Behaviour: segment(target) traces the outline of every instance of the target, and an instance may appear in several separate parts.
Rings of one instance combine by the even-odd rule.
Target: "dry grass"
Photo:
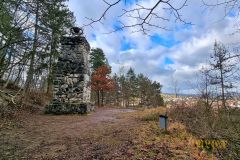
[[[34,91],[26,93],[25,93],[20,96],[21,101],[20,102],[22,106],[26,108],[30,108],[30,110],[32,106],[32,110],[39,108],[39,109],[43,109],[43,107],[45,107],[50,101],[52,97],[51,95],[41,92],[36,92],[38,91],[32,92]]]
[[[215,155],[220,159],[239,159],[240,157],[240,118],[240,110],[230,108],[227,110],[223,109],[217,110],[207,107],[203,105],[199,104],[200,105],[192,106],[187,108],[184,106],[176,106],[171,109],[170,114],[171,119],[176,122],[180,122],[185,125],[188,132],[192,134],[196,137],[200,139],[209,139],[226,140],[228,143],[228,148],[223,150],[209,150],[208,147],[203,149]]]
[[[141,112],[139,113],[138,113],[142,120],[145,121],[158,121],[159,117],[159,115],[167,113],[166,112],[166,108],[162,107],[157,107],[159,108],[147,109],[143,110],[141,114]]]
[[[161,146],[168,149],[168,157],[171,159],[215,159],[215,157],[211,154],[209,154],[204,151],[200,151],[195,144],[197,138],[187,131],[186,127],[182,124],[178,122],[169,122],[168,133],[163,130],[159,129],[159,125],[158,121],[160,113],[161,114],[165,114],[167,109],[159,107],[161,108],[143,110],[145,111],[135,113],[135,116],[141,120],[147,121],[145,125],[141,127],[142,131],[140,132],[142,133],[139,137],[139,142],[146,141],[144,142],[148,145],[147,146],[141,145],[140,149],[141,148],[152,146],[148,149],[149,151],[153,150],[153,151],[157,148],[162,148],[159,146]],[[153,155],[152,156],[153,159],[158,158],[156,159],[160,158]],[[162,157],[166,157],[166,154],[165,156]]]
[[[21,127],[16,127],[0,130],[0,135],[1,139],[0,144],[0,157],[7,159],[74,159],[79,160],[84,159],[137,159],[148,160],[157,159],[161,160],[168,159],[210,159],[211,155],[200,153],[196,147],[192,144],[193,136],[187,132],[185,127],[179,123],[170,123],[168,134],[159,129],[157,121],[143,121],[144,117],[157,113],[160,114],[164,112],[164,108],[148,109],[142,111],[126,112],[120,109],[102,108],[86,116],[69,115],[65,116],[56,116],[42,115],[28,116]]]

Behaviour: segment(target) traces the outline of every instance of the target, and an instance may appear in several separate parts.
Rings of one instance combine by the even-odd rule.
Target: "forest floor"
[[[96,111],[86,115],[63,115],[59,116],[39,114],[25,114],[22,122],[0,128],[0,159],[64,159],[68,160],[119,159],[157,159],[161,160],[168,159],[207,159],[212,157],[204,153],[200,153],[193,143],[194,138],[189,134],[181,124],[177,123],[170,123],[168,133],[160,130],[157,121],[148,121],[142,117],[150,116],[151,120],[151,113],[161,112],[164,112],[163,108],[156,109],[138,110],[110,108],[99,108]]]

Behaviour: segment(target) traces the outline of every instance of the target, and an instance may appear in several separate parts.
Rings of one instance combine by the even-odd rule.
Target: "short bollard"
[[[167,115],[160,115],[159,117],[159,121],[160,127],[161,129],[165,129],[166,132],[167,130],[167,119],[168,119]]]

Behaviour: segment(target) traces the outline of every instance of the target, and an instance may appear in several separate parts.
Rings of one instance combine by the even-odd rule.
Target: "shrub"
[[[13,82],[11,81],[9,81],[6,87],[6,89],[12,90],[16,91],[22,89],[20,87]],[[2,86],[3,87],[6,83],[6,81],[2,79],[0,79],[0,86]]]
[[[27,92],[29,93],[25,93],[22,97],[22,103],[25,104],[35,105],[44,106],[49,102],[47,101],[50,101],[51,96],[45,93],[41,92]]]
[[[159,117],[159,114],[157,113],[153,113],[155,112],[148,114],[143,117],[142,118],[143,121],[158,121]]]
[[[0,93],[0,118],[12,118],[14,117],[16,112],[17,112],[19,108],[19,104],[16,102],[19,102],[15,100],[12,94],[11,96],[8,92],[2,91]]]
[[[185,105],[177,105],[172,107],[169,112],[169,117],[174,121],[183,123],[186,127],[186,129],[197,137],[201,139],[223,139],[228,141],[229,146],[227,150],[219,150],[213,152],[221,159],[239,159],[240,153],[239,154],[240,148],[240,110],[230,108],[226,109],[228,110],[222,109],[217,110],[207,106],[203,103],[197,103],[199,104],[188,107],[183,106]]]
[[[157,121],[159,120],[159,116],[160,114],[164,114],[164,112],[165,108],[161,107],[157,108],[151,109],[145,109],[147,110],[143,111],[143,115],[141,116],[141,120],[146,121]]]

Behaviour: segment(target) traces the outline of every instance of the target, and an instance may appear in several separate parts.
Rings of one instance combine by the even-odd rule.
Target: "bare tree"
[[[202,83],[203,81],[202,85],[203,89],[202,90],[202,99],[203,97],[206,101],[207,106],[211,106],[209,104],[210,90],[209,92],[210,79],[209,74],[210,70],[205,67],[202,67],[201,72],[200,70],[202,77]]]
[[[232,12],[236,12],[236,14],[239,14],[240,1],[238,0],[216,0],[212,1],[202,0],[203,4],[211,9],[213,9],[217,7],[223,7],[225,12],[225,16],[226,16]]]
[[[211,84],[212,81],[211,76],[211,66],[210,68],[209,64],[205,64],[204,67],[203,65],[200,71],[200,74],[197,75],[197,81],[198,79],[197,87],[199,94],[200,92],[201,98],[205,101],[206,107],[206,111],[209,111],[211,109],[212,105],[218,98],[217,91],[216,93],[216,88],[217,86]]]
[[[172,75],[171,79],[172,87],[176,98],[177,98],[180,91],[179,84],[178,80],[174,77]]]
[[[187,0],[183,0],[179,1],[179,5],[175,2],[177,1],[169,0],[156,0],[154,4],[153,5],[149,7],[141,5],[139,2],[135,2],[131,8],[129,9],[125,4],[123,8],[122,7],[122,12],[120,12],[118,17],[115,17],[117,22],[121,25],[118,25],[120,26],[109,33],[114,32],[125,29],[126,28],[132,28],[136,29],[132,32],[141,32],[145,34],[146,34],[151,30],[149,29],[155,28],[165,30],[169,30],[169,28],[161,24],[166,24],[166,23],[171,21],[171,17],[174,17],[174,22],[179,22],[185,24],[190,24],[183,19],[181,13],[180,15],[180,10],[186,6],[187,4]],[[90,22],[82,26],[84,27],[88,26],[92,26],[95,23],[99,23],[103,24],[105,22],[103,22],[107,15],[109,11],[110,10],[118,5],[121,5],[121,3],[125,3],[126,5],[127,1],[125,0],[118,0],[112,3],[105,1],[107,0],[102,0],[107,6],[107,7],[104,11],[97,19],[86,17]],[[135,21],[133,23],[129,24],[124,23],[121,19],[128,18]],[[168,14],[168,16],[160,14],[161,11],[169,13]]]
[[[211,84],[214,85],[220,85],[221,93],[222,106],[226,107],[226,90],[229,89],[233,88],[232,79],[231,79],[236,72],[235,73],[235,69],[236,63],[232,57],[233,57],[223,44],[215,42],[214,47],[214,52],[212,56],[211,54],[211,60],[210,64],[212,67],[211,71],[210,72]]]

